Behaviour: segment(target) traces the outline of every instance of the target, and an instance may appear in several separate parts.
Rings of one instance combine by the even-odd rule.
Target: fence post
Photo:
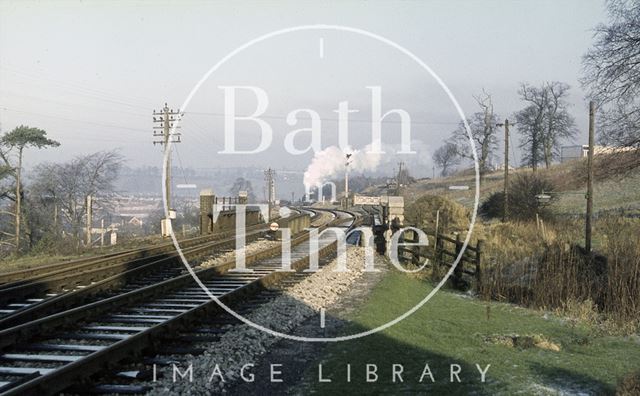
[[[456,283],[462,279],[462,274],[464,263],[463,257],[460,257],[460,260],[459,260],[457,265],[454,270],[454,280]],[[457,258],[460,253],[462,249],[462,244],[460,234],[458,234],[460,233],[456,234],[455,251],[455,257]]]
[[[439,238],[438,238],[436,242],[436,265],[440,266],[444,264],[444,252],[443,239]]]
[[[482,252],[482,248],[484,244],[484,240],[478,240],[476,247],[475,267],[476,285],[477,293],[480,294],[481,290],[482,283],[481,260]]]
[[[421,246],[415,245],[410,249],[412,257],[411,259],[413,265],[420,265],[421,250]],[[411,232],[412,238],[411,236],[410,242],[415,244],[419,242],[419,238],[418,233],[412,230],[408,232]]]

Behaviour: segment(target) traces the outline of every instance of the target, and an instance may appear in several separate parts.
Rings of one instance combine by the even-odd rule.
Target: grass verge
[[[605,394],[613,392],[617,381],[627,373],[640,367],[640,340],[636,337],[617,337],[600,335],[587,325],[568,321],[556,316],[501,303],[479,301],[462,294],[441,290],[429,302],[407,319],[380,333],[355,340],[328,345],[316,363],[311,365],[304,382],[311,388],[304,391],[325,394],[402,394],[411,393],[454,394],[561,394],[566,393]],[[367,303],[347,318],[350,323],[345,330],[347,334],[372,328],[403,313],[426,295],[432,287],[423,281],[392,271],[372,292]],[[377,382],[366,382],[366,364],[377,364]],[[392,382],[392,367],[394,363],[403,365],[403,382]],[[460,383],[450,381],[451,364],[461,365]],[[511,339],[516,334],[522,339],[543,340],[547,343],[499,342],[495,340]],[[482,384],[476,363],[482,367],[491,364],[486,376],[486,382]],[[425,364],[429,364],[435,383],[427,376],[419,383]],[[323,378],[330,378],[332,382],[318,382],[318,364],[323,364]],[[346,378],[346,364],[351,364],[351,383]]]

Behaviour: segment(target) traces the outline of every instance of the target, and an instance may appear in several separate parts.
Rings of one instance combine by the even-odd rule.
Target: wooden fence
[[[463,245],[463,241],[459,233],[453,238],[440,234],[429,233],[423,230],[429,238],[430,246],[399,246],[398,249],[400,259],[421,267],[427,258],[431,261],[429,266],[443,266],[451,269],[456,259],[462,250]],[[475,278],[478,290],[482,281],[482,251],[483,241],[479,240],[475,246],[468,244],[458,264],[454,270],[452,276],[453,283],[460,286],[463,282],[463,275],[466,274]],[[418,243],[418,233],[408,230],[403,235],[404,242],[409,243]],[[435,244],[431,243],[435,238]]]
[[[235,206],[233,205],[244,203],[246,203],[246,200],[243,201],[243,199],[239,197],[215,197],[215,204],[219,205],[218,211],[219,210],[223,211],[227,211],[231,210],[235,211]]]

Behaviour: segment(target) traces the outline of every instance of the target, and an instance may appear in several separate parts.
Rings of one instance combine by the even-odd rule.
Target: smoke
[[[325,182],[337,177],[342,178],[345,172],[346,154],[352,154],[349,160],[349,171],[354,173],[377,170],[380,166],[394,166],[400,159],[417,174],[430,175],[432,167],[431,150],[424,142],[417,140],[411,140],[411,148],[416,154],[398,154],[401,146],[395,145],[382,144],[382,150],[385,154],[370,153],[372,144],[367,145],[362,149],[353,150],[349,147],[343,150],[337,146],[330,146],[321,151],[316,152],[305,172],[303,182],[307,190],[315,188]]]
[[[320,184],[339,175],[344,175],[347,161],[346,155],[351,154],[349,161],[349,172],[356,172],[373,171],[379,166],[382,160],[382,154],[371,153],[371,144],[360,150],[352,150],[349,146],[344,150],[336,146],[331,146],[321,151],[316,152],[310,164],[304,174],[303,183],[307,189],[314,188]]]
[[[316,152],[305,172],[303,182],[308,192],[310,188],[315,188],[325,182],[337,177],[343,178],[347,160],[346,155],[351,154],[349,161],[349,173],[373,172],[382,166],[395,166],[398,161],[402,161],[412,170],[412,174],[431,175],[433,163],[431,159],[431,150],[428,145],[419,140],[411,140],[411,148],[416,154],[399,154],[400,149],[399,145],[382,144],[382,150],[385,154],[370,153],[372,143],[359,150],[354,150],[348,147],[344,150],[337,146],[330,146],[323,150]]]

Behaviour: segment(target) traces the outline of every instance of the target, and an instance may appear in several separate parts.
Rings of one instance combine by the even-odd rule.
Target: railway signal
[[[345,155],[346,158],[345,167],[345,208],[348,209],[349,207],[349,165],[350,165],[352,161],[350,159],[353,153],[349,153]]]

